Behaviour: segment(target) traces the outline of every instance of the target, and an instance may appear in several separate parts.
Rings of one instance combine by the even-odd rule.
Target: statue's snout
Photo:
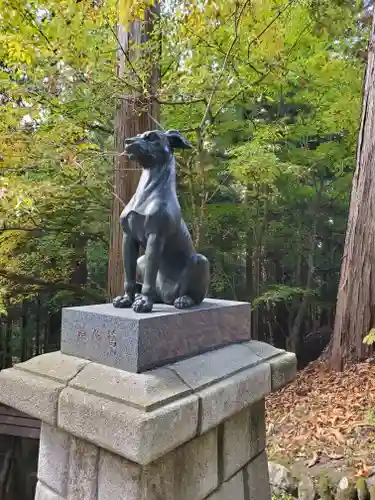
[[[125,141],[125,145],[129,145],[134,143],[135,142],[140,138],[136,137],[129,137],[131,138],[126,138]]]
[[[138,153],[142,150],[141,139],[140,137],[134,137],[130,138],[126,138],[125,141],[125,149],[123,153],[124,154],[130,156],[128,157],[133,156]]]

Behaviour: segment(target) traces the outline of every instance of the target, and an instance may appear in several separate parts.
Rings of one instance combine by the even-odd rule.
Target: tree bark
[[[35,329],[35,354],[33,355],[38,356],[40,353],[40,348],[41,328],[41,323],[40,319],[41,313],[41,304],[40,295],[38,295],[36,299],[36,303],[35,322],[36,322]]]
[[[333,369],[342,370],[346,364],[356,362],[368,356],[371,348],[363,344],[363,339],[375,325],[375,242],[374,238],[375,210],[375,60],[374,48],[375,44],[375,17],[374,15],[368,49],[368,59],[364,87],[361,127],[358,140],[356,169],[353,180],[351,198],[345,244],[336,309],[335,325],[330,348],[330,364]]]
[[[13,326],[12,315],[9,302],[8,301],[7,308],[8,314],[6,318],[5,344],[4,351],[4,359],[3,368],[7,368],[11,367],[13,363],[12,340]]]
[[[303,286],[308,293],[311,290],[313,283],[315,271],[315,260],[317,244],[317,223],[318,219],[322,193],[322,185],[317,189],[316,198],[312,207],[310,216],[312,223],[308,252],[306,259],[307,269],[306,281],[303,284],[302,279],[302,274],[301,263],[299,264],[297,274],[299,277],[296,282],[296,286]],[[287,349],[298,354],[301,340],[301,328],[305,319],[311,299],[307,292],[299,302],[297,311],[294,317],[289,330],[289,334],[287,340]],[[292,321],[292,310],[291,312],[290,318]],[[301,251],[299,257],[301,257]]]
[[[112,206],[108,270],[107,293],[109,300],[124,293],[124,277],[122,247],[123,233],[119,223],[120,215],[125,205],[129,202],[135,191],[141,174],[140,168],[125,156],[117,156],[114,163],[114,173],[113,177],[114,195]],[[123,97],[119,102],[115,120],[115,150],[121,154],[125,148],[125,139],[151,129],[156,129],[159,116],[159,106],[154,98],[160,77],[158,68],[155,64],[150,71],[148,96],[144,97],[141,92],[136,91]],[[130,73],[130,79],[135,86],[139,86],[132,64],[140,55],[139,48],[142,42],[146,41],[153,28],[153,22],[154,14],[159,12],[159,7],[156,1],[154,8],[145,10],[144,19],[133,21],[128,30],[123,26],[118,25],[119,54],[118,59],[118,74],[119,78],[123,77],[125,72]]]

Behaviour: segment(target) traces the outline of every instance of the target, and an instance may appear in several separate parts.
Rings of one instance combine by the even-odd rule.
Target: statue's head
[[[169,162],[173,154],[174,149],[189,149],[193,147],[178,131],[174,130],[164,132],[157,130],[145,132],[132,138],[125,139],[125,149],[124,153],[132,160],[136,161],[144,168],[151,168],[159,165],[163,165]]]

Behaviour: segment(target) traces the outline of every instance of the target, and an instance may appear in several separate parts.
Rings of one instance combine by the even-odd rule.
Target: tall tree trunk
[[[375,53],[375,15],[374,15],[368,50],[368,60],[365,79],[361,126],[358,140],[357,163],[353,181],[344,253],[342,261],[340,282],[337,300],[335,323],[330,352],[330,363],[332,368],[341,370],[345,364],[361,360],[369,354],[369,347],[363,344],[363,338],[375,325],[375,199]]]
[[[310,302],[310,296],[306,294],[303,296],[299,305],[298,311],[294,319],[290,334],[287,340],[287,349],[294,353],[298,353],[301,338],[301,330]],[[314,261],[316,245],[316,222],[314,220],[310,240],[310,247],[307,259],[307,265],[308,267],[305,288],[308,292],[312,287],[314,275]]]
[[[87,242],[87,238],[83,236],[73,236],[70,243],[73,252],[71,260],[71,271],[70,278],[69,282],[78,286],[83,286],[87,283],[88,273],[87,261],[86,252]]]
[[[48,352],[49,338],[49,319],[48,312],[47,310],[46,314],[44,326],[43,337],[43,353],[47,353]]]
[[[4,346],[4,359],[3,368],[8,368],[12,366],[13,362],[12,340],[13,334],[13,328],[12,313],[10,304],[7,301],[7,309],[8,313],[6,317],[5,345]]]
[[[122,248],[123,233],[119,221],[120,215],[124,207],[130,200],[137,186],[140,176],[140,168],[125,156],[117,156],[114,163],[114,171],[113,182],[115,196],[112,205],[111,228],[108,271],[107,292],[108,298],[111,299],[123,293],[124,279]],[[159,108],[157,102],[151,97],[155,95],[159,80],[159,71],[156,65],[150,68],[149,87],[149,96],[145,98],[140,92],[136,91],[129,95],[123,96],[119,103],[115,121],[115,148],[118,153],[122,153],[125,148],[125,139],[151,129],[155,129],[159,118]],[[136,20],[131,23],[129,29],[119,23],[118,28],[119,53],[118,74],[119,78],[124,77],[125,70],[136,87],[140,85],[134,72],[132,63],[140,56],[140,46],[142,42],[146,41],[153,28],[154,15],[159,12],[159,6],[157,1],[153,9],[145,9],[144,20]]]
[[[316,197],[311,212],[311,216],[312,224],[307,259],[307,274],[305,283],[302,284],[301,277],[297,278],[296,283],[297,286],[304,286],[306,292],[311,290],[313,283],[315,271],[315,258],[317,243],[317,223],[321,201],[322,187],[321,185],[317,191]],[[301,329],[307,313],[311,298],[309,294],[305,294],[299,303],[298,309],[292,323],[287,340],[287,349],[294,353],[298,353],[301,337]],[[300,273],[301,265],[298,266],[297,277]]]
[[[38,356],[40,353],[41,323],[40,319],[41,311],[41,304],[40,295],[38,295],[36,300],[36,304],[35,321],[36,322],[35,329],[35,356]]]
[[[21,345],[21,349],[20,356],[21,362],[26,361],[27,357],[28,347],[28,311],[27,301],[26,303],[25,299],[22,303],[21,316]]]

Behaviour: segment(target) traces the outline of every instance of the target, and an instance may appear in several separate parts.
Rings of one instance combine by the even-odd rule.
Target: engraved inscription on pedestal
[[[61,349],[63,353],[76,356],[132,372],[141,372],[167,363],[234,343],[250,340],[250,303],[206,299],[201,305],[181,312],[170,305],[156,304],[152,314],[140,314],[128,309],[116,309],[110,304],[67,308],[63,309]]]

